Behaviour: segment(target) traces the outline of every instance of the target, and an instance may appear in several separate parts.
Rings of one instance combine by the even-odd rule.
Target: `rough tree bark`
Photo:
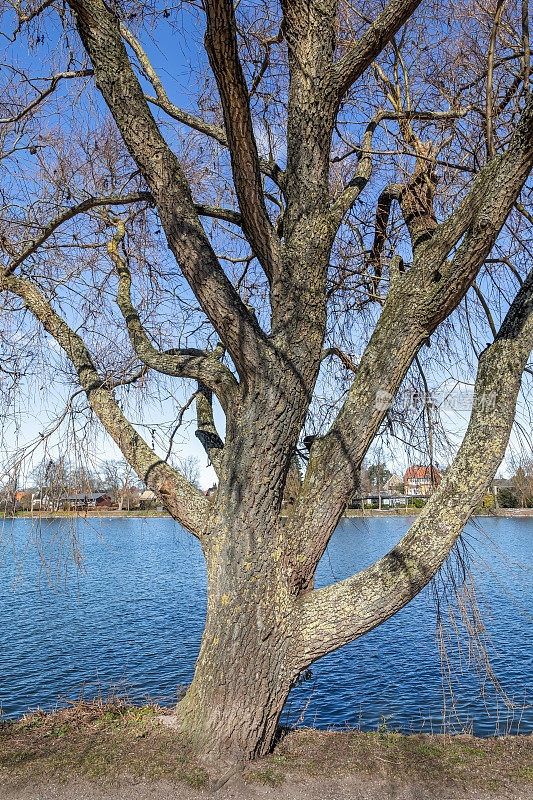
[[[392,259],[390,288],[377,325],[353,377],[352,387],[328,433],[315,440],[302,482],[294,468],[294,456],[322,362],[327,312],[326,282],[332,247],[343,219],[370,179],[373,165],[372,135],[385,114],[378,114],[366,131],[356,174],[334,203],[330,196],[330,155],[338,111],[347,93],[420,4],[415,0],[393,0],[340,60],[336,58],[336,0],[282,2],[282,31],[288,52],[287,161],[285,171],[258,155],[247,84],[240,61],[235,12],[231,0],[206,0],[206,48],[219,91],[225,126],[223,130],[172,107],[138,43],[104,0],[68,0],[97,85],[130,154],[144,178],[173,256],[222,343],[216,350],[159,351],[151,341],[131,300],[131,274],[119,251],[123,226],[108,247],[119,278],[117,301],[136,356],[151,370],[196,381],[199,436],[220,478],[216,498],[211,503],[155,455],[124,416],[81,339],[29,279],[15,275],[19,260],[4,271],[1,288],[16,295],[57,341],[73,363],[92,408],[141,479],[156,492],[170,513],[202,543],[208,578],[207,620],[193,681],[176,712],[182,728],[204,758],[243,761],[266,753],[272,747],[281,710],[295,680],[314,660],[373,629],[409,602],[436,574],[493,477],[507,445],[522,374],[533,345],[533,272],[519,291],[496,338],[480,357],[474,409],[460,453],[436,493],[401,542],[387,555],[361,574],[319,591],[313,588],[316,567],[357,484],[360,465],[387,411],[375,398],[395,395],[422,345],[461,302],[490,252],[533,166],[533,96],[526,92],[520,119],[505,151],[495,154],[476,176],[460,205],[439,223],[433,207],[436,156],[431,148],[416,142],[417,165],[409,181],[387,189],[378,208],[373,264],[379,262],[391,201],[398,200],[412,241],[413,264]],[[183,169],[151,113],[149,102],[167,109],[174,118],[228,146],[239,213],[195,206]],[[267,277],[270,289],[271,330],[266,333],[228,280],[199,218],[202,212],[240,225]],[[264,176],[277,183],[285,199],[282,223],[273,226],[265,200]],[[127,41],[156,89],[157,98],[145,97],[123,40]],[[227,414],[225,439],[216,432],[211,404],[214,393]],[[229,353],[236,372],[221,363],[224,351]]]

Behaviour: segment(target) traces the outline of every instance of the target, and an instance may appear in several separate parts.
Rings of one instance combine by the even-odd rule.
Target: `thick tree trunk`
[[[177,710],[181,730],[204,760],[210,762],[242,763],[269,752],[274,742],[280,716],[291,687],[288,621],[287,594],[264,559],[256,557],[239,566],[240,576],[234,571],[237,564],[228,562],[228,552],[215,546],[215,552],[208,555],[208,606],[206,624],[193,681]]]
[[[207,762],[241,763],[269,753],[275,740],[279,719],[291,687],[284,656],[285,644],[279,635],[272,635],[268,641],[262,641],[258,624],[251,628],[249,615],[241,614],[238,620],[234,616],[224,624],[221,619],[212,619],[206,627],[193,681],[177,709],[181,729],[199,754]]]

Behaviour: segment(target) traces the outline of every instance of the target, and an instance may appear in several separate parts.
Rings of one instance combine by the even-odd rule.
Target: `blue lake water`
[[[205,616],[205,567],[198,543],[170,519],[128,519],[74,522],[83,545],[83,568],[74,567],[71,524],[33,527],[28,519],[6,520],[3,524],[0,572],[0,699],[3,715],[19,716],[29,708],[54,706],[60,697],[77,698],[83,685],[86,698],[113,685],[127,685],[132,700],[150,696],[172,705],[179,689],[191,681]],[[431,591],[425,590],[404,610],[365,637],[313,664],[311,678],[294,689],[284,710],[283,723],[321,726],[360,726],[364,731],[385,724],[389,729],[441,731],[443,720],[441,664],[435,636],[436,613]],[[490,652],[493,668],[506,693],[521,705],[533,699],[533,626],[532,617],[533,519],[482,519],[467,528],[466,540],[483,572],[479,586],[492,611],[486,622],[491,639]],[[408,521],[398,518],[344,520],[335,533],[316,575],[318,587],[354,574],[388,551],[404,532]],[[455,709],[460,722],[478,734],[533,732],[533,706],[509,711],[488,685],[482,697],[475,671],[467,666],[467,651],[461,665],[456,665]],[[42,555],[50,561],[49,576],[42,567]],[[53,532],[63,543],[50,546]],[[460,728],[453,713],[447,723]],[[500,549],[510,561],[495,552]]]

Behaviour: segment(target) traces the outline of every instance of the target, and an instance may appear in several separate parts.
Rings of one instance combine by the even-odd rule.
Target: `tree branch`
[[[380,110],[376,113],[366,129],[361,147],[353,148],[352,152],[357,154],[359,161],[357,169],[353,177],[340,196],[332,206],[332,217],[336,224],[340,225],[345,215],[359,196],[367,184],[371,176],[373,164],[372,140],[376,128],[385,120],[398,121],[405,124],[413,120],[420,120],[437,122],[445,122],[453,119],[464,118],[471,107],[460,108],[442,112],[416,111],[404,111],[388,112],[384,110]],[[436,153],[426,154],[423,143],[411,134],[410,141],[405,143],[412,143],[412,138],[416,139],[415,155],[417,159],[419,171],[423,171],[423,160],[431,167],[436,163]]]
[[[498,31],[501,18],[505,4],[505,0],[497,0],[496,8],[491,33],[488,56],[487,78],[486,89],[486,107],[485,111],[486,139],[487,155],[490,160],[496,153],[494,142],[493,119],[493,110],[492,91],[495,49]]]
[[[221,267],[196,212],[186,177],[175,155],[164,139],[150,111],[139,83],[134,73],[121,37],[117,18],[102,0],[69,0],[81,39],[93,65],[96,82],[114,118],[125,144],[149,186],[170,248],[196,297],[227,349],[241,376],[254,374],[267,346],[266,338],[255,317],[245,306]]]
[[[118,251],[118,244],[123,240],[125,232],[125,223],[121,220],[117,225],[117,234],[108,244],[108,253],[115,266],[119,279],[117,294],[117,302],[126,324],[131,344],[136,354],[145,365],[161,373],[177,377],[192,378],[208,385],[218,396],[224,408],[228,407],[237,385],[235,378],[229,370],[221,364],[215,354],[197,349],[185,349],[177,351],[163,352],[154,347],[142,325],[138,313],[131,300],[131,275],[125,259],[121,257]]]
[[[337,648],[357,638],[383,622],[402,608],[432,579],[444,562],[472,512],[482,499],[505,453],[514,419],[517,398],[523,372],[533,347],[533,271],[512,304],[494,343],[487,348],[480,357],[474,395],[474,403],[467,431],[455,461],[409,531],[392,551],[363,572],[333,585],[309,593],[301,599],[295,627],[298,636],[294,647],[299,669]]]
[[[524,67],[523,76],[525,93],[528,93],[530,89],[530,64],[531,52],[529,36],[529,0],[522,0],[522,38],[524,50]]]
[[[93,70],[79,70],[79,71],[59,73],[47,79],[49,82],[49,86],[37,95],[37,97],[18,113],[10,117],[0,118],[0,125],[15,124],[32,111],[46,99],[50,95],[54,92],[62,79],[67,79],[79,77],[87,77],[93,74]]]
[[[240,213],[233,210],[204,204],[195,204],[194,207],[199,215],[221,220],[227,221],[238,226],[242,227],[242,216]]]
[[[272,45],[281,43],[283,40],[283,26],[281,26],[276,36],[270,37],[263,41],[263,45],[265,49],[265,53],[260,67],[252,83],[250,90],[250,96],[253,96],[257,90],[270,62],[270,50]]]
[[[345,188],[341,194],[333,204],[331,210],[331,215],[334,225],[338,228],[342,222],[346,214],[355,202],[368,183],[372,173],[373,163],[372,144],[374,132],[383,118],[381,111],[378,111],[368,125],[363,136],[362,146],[358,154],[358,165],[353,177]]]
[[[217,432],[214,421],[211,390],[204,384],[199,381],[196,396],[197,429],[195,433],[205,450],[217,475],[220,475],[224,444]]]
[[[414,264],[408,272],[393,271],[387,299],[375,329],[362,357],[351,388],[340,411],[326,436],[318,438],[311,449],[308,469],[293,517],[286,525],[287,534],[297,540],[303,535],[307,539],[292,577],[298,585],[307,586],[308,572],[312,574],[354,489],[361,463],[414,358],[436,328],[460,303],[489,253],[533,165],[533,96],[530,96],[511,145],[503,157],[497,157],[475,180],[473,188],[468,194],[475,212],[463,203],[459,206],[469,221],[462,242],[448,263],[444,243],[453,248],[458,230],[463,224],[456,210],[452,215],[451,233],[447,228],[448,223],[443,223],[431,237],[417,248]],[[327,480],[329,488],[329,502],[323,503],[322,487]]]
[[[19,3],[16,9],[17,16],[19,21],[17,27],[13,32],[12,37],[5,37],[14,42],[18,33],[22,28],[23,25],[33,20],[37,16],[38,16],[45,10],[53,4],[54,0],[46,0],[25,14],[23,14]]]
[[[20,297],[29,310],[61,347],[77,372],[79,382],[86,394],[91,408],[142,481],[157,494],[174,518],[195,536],[201,537],[210,507],[209,501],[181,475],[162,460],[145,442],[121,411],[112,393],[99,374],[83,341],[52,308],[40,292],[29,281],[13,276],[1,278],[0,287]]]
[[[156,97],[145,95],[147,101],[160,108],[172,118],[188,127],[212,138],[224,147],[228,147],[228,138],[223,128],[208,122],[180,108],[171,102],[156,71],[153,67],[141,44],[126,27],[121,21],[120,26],[120,32],[125,41],[129,44],[137,57],[144,74],[153,86],[156,93]],[[266,175],[278,185],[282,186],[283,173],[280,167],[275,163],[259,157],[259,165],[262,173]]]
[[[475,281],[472,283],[472,287],[480,302],[484,311],[492,333],[495,339],[497,335],[496,328],[494,322],[490,309],[483,295],[476,282]]]
[[[261,264],[270,282],[277,276],[280,266],[280,241],[272,225],[266,208],[261,179],[257,147],[253,130],[248,91],[239,56],[234,13],[232,0],[206,0],[205,5],[207,24],[204,40],[210,63],[215,76],[222,104],[230,154],[234,184],[242,217],[242,225],[254,253]]]
[[[5,271],[5,275],[12,274],[19,265],[31,255],[63,224],[76,216],[93,208],[108,205],[124,205],[140,201],[153,202],[150,193],[145,191],[139,191],[121,195],[112,195],[100,197],[91,197],[61,212],[42,228],[41,233],[36,237],[10,262]]]
[[[530,171],[533,158],[533,96],[529,95],[508,149],[505,153],[496,155],[478,173],[464,198],[447,220],[439,224],[430,240],[424,244],[425,250],[430,248],[436,260],[444,261],[479,215],[487,198],[500,199],[507,208],[507,198],[512,197],[515,202],[521,187]],[[492,188],[498,185],[498,194],[494,194]]]
[[[389,184],[381,193],[378,199],[377,205],[375,227],[374,238],[372,247],[370,251],[370,260],[374,268],[376,275],[381,274],[381,256],[387,237],[387,230],[392,202],[395,200],[399,201],[401,193],[404,188],[403,184]]]
[[[361,37],[357,40],[348,52],[333,66],[333,78],[335,90],[335,105],[337,109],[348,90],[363,73],[410,17],[420,4],[421,0],[392,0],[389,4],[368,27]]]
[[[337,346],[333,346],[328,348],[323,351],[321,359],[322,361],[329,357],[334,356],[338,358],[346,369],[354,373],[358,372],[357,371],[357,367],[348,356],[344,353]]]
[[[148,366],[144,365],[134,373],[129,375],[124,375],[115,379],[107,378],[103,378],[101,385],[110,390],[124,386],[130,385],[136,382],[145,375],[148,373]]]

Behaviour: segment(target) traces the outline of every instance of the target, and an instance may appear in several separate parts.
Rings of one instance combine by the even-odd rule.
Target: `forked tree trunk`
[[[288,62],[286,169],[258,157],[248,88],[240,60],[234,6],[226,0],[206,3],[206,46],[222,104],[224,130],[177,109],[170,115],[228,147],[239,214],[222,209],[208,215],[239,224],[269,283],[270,332],[265,331],[229,279],[199,218],[200,210],[182,165],[154,118],[123,41],[124,30],[117,13],[101,0],[68,0],[96,82],[148,190],[172,254],[235,367],[234,373],[210,350],[158,350],[131,302],[131,274],[117,247],[125,235],[125,222],[107,248],[119,276],[117,299],[135,353],[146,367],[170,376],[195,380],[217,395],[226,414],[226,441],[222,443],[208,418],[201,435],[219,466],[220,485],[214,506],[151,449],[126,417],[79,334],[73,331],[32,281],[14,274],[21,257],[1,277],[0,286],[18,296],[63,349],[74,366],[91,407],[137,473],[168,510],[204,544],[208,580],[207,621],[194,679],[178,710],[182,728],[205,759],[240,761],[266,753],[273,741],[281,710],[300,668],[359,637],[401,609],[434,576],[493,477],[507,445],[523,368],[533,347],[533,273],[522,286],[495,341],[481,356],[476,398],[497,397],[497,410],[475,408],[458,458],[405,537],[391,552],[358,575],[323,589],[312,590],[314,571],[355,485],[361,464],[386,415],[377,401],[383,395],[393,399],[422,345],[461,302],[490,252],[533,166],[533,96],[529,96],[508,148],[479,172],[466,195],[447,220],[438,226],[433,207],[434,172],[425,154],[397,197],[412,244],[413,265],[402,272],[399,258],[390,259],[387,297],[377,325],[355,371],[354,380],[329,431],[312,445],[302,490],[288,493],[292,509],[284,526],[279,517],[289,469],[320,370],[328,317],[328,271],[334,238],[372,174],[372,124],[366,131],[356,172],[338,197],[330,197],[331,144],[338,112],[348,92],[418,6],[417,0],[391,2],[339,60],[336,55],[336,3],[281,3]],[[281,219],[271,220],[262,185],[262,172],[279,184],[285,202]],[[161,103],[162,84],[151,79]],[[147,57],[136,51],[145,73]]]

